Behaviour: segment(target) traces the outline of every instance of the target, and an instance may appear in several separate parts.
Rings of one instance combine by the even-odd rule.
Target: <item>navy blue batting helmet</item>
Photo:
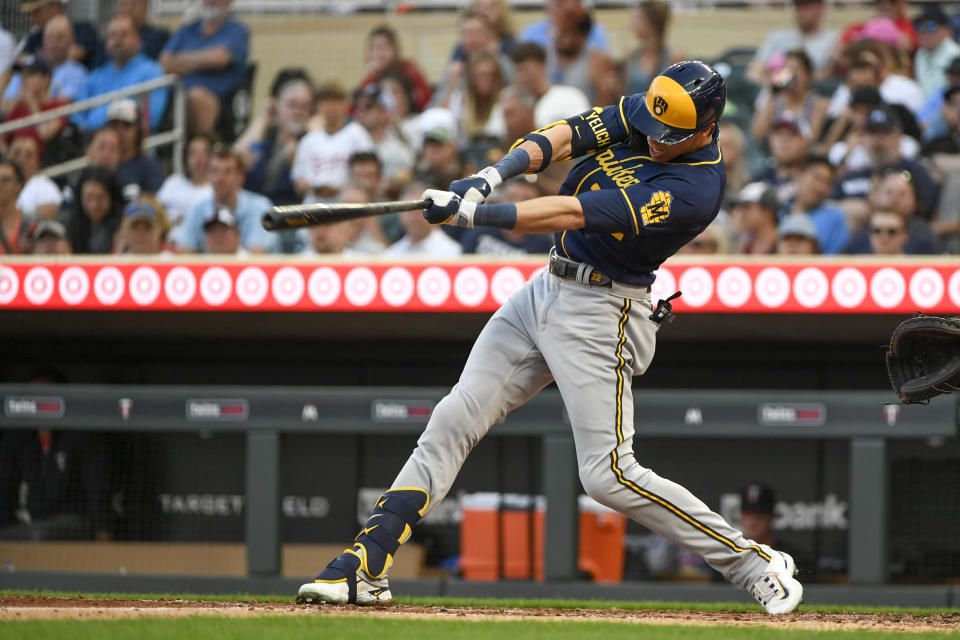
[[[720,119],[726,103],[726,87],[724,79],[715,69],[700,61],[683,61],[670,66],[653,79],[648,90],[628,115],[631,125],[654,140],[664,144],[674,144],[682,142]]]

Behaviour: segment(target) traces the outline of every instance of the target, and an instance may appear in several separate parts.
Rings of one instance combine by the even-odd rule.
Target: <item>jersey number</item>
[[[669,216],[672,198],[671,193],[659,191],[652,194],[650,200],[641,209],[641,213],[642,223],[644,226],[661,222]]]

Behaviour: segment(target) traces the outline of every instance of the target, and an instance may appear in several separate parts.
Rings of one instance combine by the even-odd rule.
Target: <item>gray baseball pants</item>
[[[652,310],[647,290],[614,283],[612,288],[590,287],[552,275],[545,269],[509,298],[481,331],[456,386],[436,407],[415,449],[393,484],[393,488],[412,487],[428,490],[432,508],[446,495],[468,454],[494,424],[555,380],[572,423],[581,482],[588,496],[698,554],[733,583],[747,589],[766,567],[770,557],[683,487],[638,464],[633,451],[633,401],[631,387],[633,376],[644,374],[653,357],[658,324],[648,318]]]

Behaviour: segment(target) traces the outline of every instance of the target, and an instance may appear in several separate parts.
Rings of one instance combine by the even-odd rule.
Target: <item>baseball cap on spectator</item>
[[[939,5],[934,4],[930,5],[925,5],[922,11],[914,20],[915,29],[919,32],[935,30],[937,27],[949,25],[950,21],[947,15]]]
[[[732,206],[755,203],[771,210],[776,211],[780,209],[780,203],[776,194],[776,190],[763,182],[757,181],[746,185],[732,198],[731,203]]]
[[[808,214],[801,213],[797,213],[786,216],[779,225],[777,232],[779,237],[797,236],[817,241],[818,238],[815,227]]]
[[[871,86],[861,86],[854,89],[851,94],[851,105],[861,104],[865,105],[874,106],[880,105],[883,101],[878,89]]]
[[[442,108],[433,108],[427,110],[422,113],[418,121],[419,128],[423,133],[425,142],[431,140],[443,143],[448,143],[454,140],[456,127],[456,123],[454,115],[449,110]]]
[[[59,239],[65,239],[67,236],[67,230],[63,224],[55,220],[42,220],[36,225],[32,235],[34,240],[38,240],[46,235],[51,235]]]
[[[25,13],[29,13],[43,6],[54,3],[65,4],[69,1],[67,0],[24,0],[21,4],[21,12]]]
[[[139,117],[139,110],[136,102],[131,99],[121,99],[111,102],[108,107],[106,118],[107,122],[117,121],[132,124],[137,124]]]
[[[879,41],[897,48],[901,47],[904,43],[904,35],[890,18],[877,17],[868,20],[854,36],[853,40],[861,40],[866,39]]]
[[[775,118],[771,124],[771,131],[782,128],[788,128],[793,130],[808,140],[812,137],[811,131],[808,123],[799,119],[790,112],[784,112]]]
[[[880,105],[871,110],[867,117],[865,128],[869,132],[873,132],[888,133],[897,130],[902,130],[902,125],[898,116],[895,111],[886,105]]]
[[[140,220],[147,221],[156,224],[159,216],[157,209],[151,203],[141,200],[129,203],[125,208],[123,214],[123,223],[129,224],[135,221]]]
[[[771,487],[758,483],[751,483],[742,488],[740,492],[741,504],[741,512],[764,514],[773,514],[776,501],[776,493]]]
[[[205,232],[211,226],[218,223],[223,224],[229,227],[236,228],[238,223],[236,216],[226,207],[216,207],[204,217],[203,224],[203,228]]]

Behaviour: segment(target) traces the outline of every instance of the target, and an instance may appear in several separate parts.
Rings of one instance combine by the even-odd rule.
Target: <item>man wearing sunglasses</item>
[[[943,88],[946,83],[946,72],[952,60],[960,54],[960,45],[952,37],[949,18],[938,5],[927,5],[914,23],[920,45],[915,57],[915,78],[922,88],[925,97],[929,97],[933,92]]]
[[[891,211],[879,210],[871,213],[868,223],[868,228],[870,248],[870,253],[877,255],[904,255],[907,243],[910,239],[905,217],[897,212]]]

